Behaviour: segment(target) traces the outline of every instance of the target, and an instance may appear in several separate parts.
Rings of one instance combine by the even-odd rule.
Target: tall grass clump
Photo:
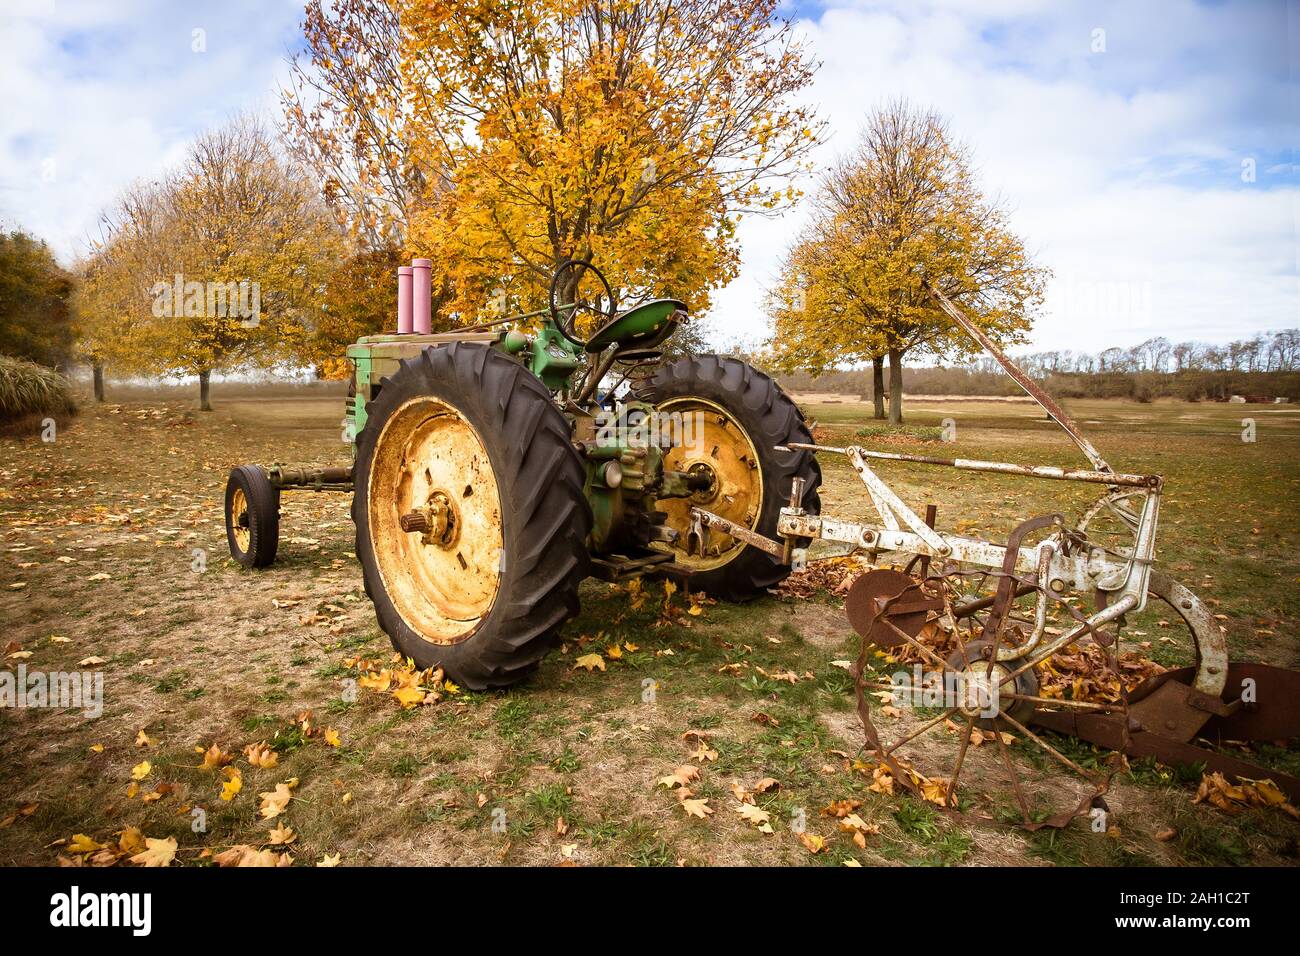
[[[11,424],[33,415],[70,415],[76,411],[70,384],[65,377],[52,369],[26,360],[0,355],[0,423]]]

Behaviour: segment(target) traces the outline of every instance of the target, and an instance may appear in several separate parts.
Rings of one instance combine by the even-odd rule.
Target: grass
[[[70,414],[76,411],[70,385],[66,378],[54,370],[26,360],[0,355],[0,420],[12,419],[35,414]]]
[[[660,585],[640,610],[603,582],[584,583],[581,610],[532,679],[508,692],[457,695],[432,706],[401,710],[389,696],[347,686],[354,654],[386,662],[391,651],[361,588],[346,499],[325,495],[285,495],[281,534],[318,543],[282,543],[283,563],[257,574],[225,562],[219,495],[229,466],[239,461],[336,461],[338,404],[303,392],[279,402],[217,397],[217,412],[196,421],[181,403],[131,403],[92,409],[53,448],[1,439],[0,610],[33,667],[71,670],[89,654],[105,658],[105,714],[95,722],[48,710],[0,711],[1,820],[30,800],[39,809],[0,830],[0,863],[52,864],[73,832],[102,838],[133,824],[152,836],[175,834],[188,862],[204,848],[265,840],[258,794],[298,777],[287,819],[299,836],[293,853],[305,865],[337,851],[345,863],[674,864],[840,865],[847,860],[897,865],[1241,865],[1295,862],[1297,826],[1278,812],[1231,815],[1191,802],[1197,775],[1134,760],[1108,796],[1119,835],[1093,834],[1082,820],[1061,831],[1022,832],[991,747],[967,757],[978,774],[959,794],[962,810],[990,821],[976,829],[907,796],[874,794],[852,763],[862,743],[847,672],[830,662],[855,657],[856,639],[833,595],[705,606],[702,615],[663,618]],[[1160,538],[1162,564],[1216,605],[1235,656],[1284,664],[1297,658],[1297,525],[1291,504],[1300,488],[1300,424],[1293,410],[1074,402],[1085,429],[1117,466],[1162,472],[1168,481]],[[1085,504],[1073,487],[884,462],[879,471],[913,506],[939,502],[939,526],[997,540],[1026,516]],[[911,403],[904,441],[919,441],[952,417],[957,438],[926,454],[1065,464],[1080,460],[1053,428],[1016,403]],[[826,444],[872,443],[870,407],[843,403],[809,408]],[[868,513],[860,483],[842,458],[823,455],[823,509],[850,518]],[[215,742],[236,755],[245,785],[233,801],[221,802],[218,775],[197,768],[195,749]],[[1176,664],[1189,653],[1155,608],[1130,620],[1155,655]],[[687,817],[676,796],[657,782],[685,763],[699,767],[692,789],[715,812],[705,820]],[[1019,743],[1011,749],[1045,804],[1064,783],[1058,766]],[[881,830],[859,848],[821,809],[845,798],[861,800],[858,815]],[[767,776],[779,784],[753,799],[771,815],[773,834],[760,833],[738,815],[732,785],[750,789]],[[150,805],[124,796],[132,767],[147,757],[154,765],[148,784],[172,783],[177,790]],[[639,646],[595,673],[573,668],[577,657],[619,641]],[[273,769],[249,768],[241,750],[265,739],[280,757]],[[1068,738],[1052,738],[1071,759],[1096,765],[1110,755]],[[343,609],[337,627],[301,623],[300,614],[329,604]],[[1252,758],[1294,768],[1296,748],[1263,746]],[[792,831],[798,818],[827,844],[812,855]],[[205,807],[209,832],[195,835],[179,808]],[[1257,442],[1241,443],[1239,419],[1254,414]],[[208,572],[190,572],[193,547],[209,551]],[[306,736],[297,718],[307,710],[318,732]],[[321,741],[325,726],[340,733],[338,748]],[[948,749],[921,755],[942,768]],[[141,726],[159,745],[136,747]],[[494,809],[505,813],[504,833],[493,829]],[[647,678],[657,685],[653,702],[642,697]]]

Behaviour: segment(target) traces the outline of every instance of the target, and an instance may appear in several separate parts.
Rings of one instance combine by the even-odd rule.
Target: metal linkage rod
[[[1082,433],[1071,417],[1036,383],[1006,355],[992,339],[965,317],[949,298],[922,278],[922,286],[936,301],[943,311],[994,358],[1014,381],[1042,407],[1062,428],[1093,465],[1098,472],[1112,472],[1111,468],[1092,444]]]
[[[846,454],[854,451],[864,458],[924,464],[954,468],[960,470],[1007,474],[1056,480],[1075,481],[1140,488],[1158,487],[1163,479],[1156,475],[1142,475],[1078,469],[1065,469],[1054,466],[1030,466],[1011,463],[874,451],[855,446],[839,447],[805,443],[788,443],[784,448]]]

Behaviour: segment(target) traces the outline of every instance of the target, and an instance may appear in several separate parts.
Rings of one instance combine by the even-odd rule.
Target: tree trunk
[[[200,410],[204,412],[208,412],[213,411],[210,402],[210,370],[206,369],[199,372],[200,397]]]
[[[902,353],[896,349],[890,349],[888,353],[889,361],[889,398],[888,420],[890,424],[899,425],[903,423],[902,412],[902,394],[903,390],[902,373]]]
[[[886,416],[885,407],[884,356],[876,356],[872,358],[873,372],[873,380],[872,389],[874,408],[874,418],[883,420]]]
[[[103,365],[100,363],[93,363],[93,388],[94,398],[96,402],[101,403],[104,401],[104,384]]]

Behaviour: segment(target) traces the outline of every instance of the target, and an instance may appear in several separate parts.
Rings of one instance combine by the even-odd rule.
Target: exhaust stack
[[[413,329],[413,268],[408,266],[398,267],[398,301],[397,334],[410,334]]]
[[[413,331],[417,334],[429,334],[431,330],[431,259],[421,258],[412,260],[413,282]]]

